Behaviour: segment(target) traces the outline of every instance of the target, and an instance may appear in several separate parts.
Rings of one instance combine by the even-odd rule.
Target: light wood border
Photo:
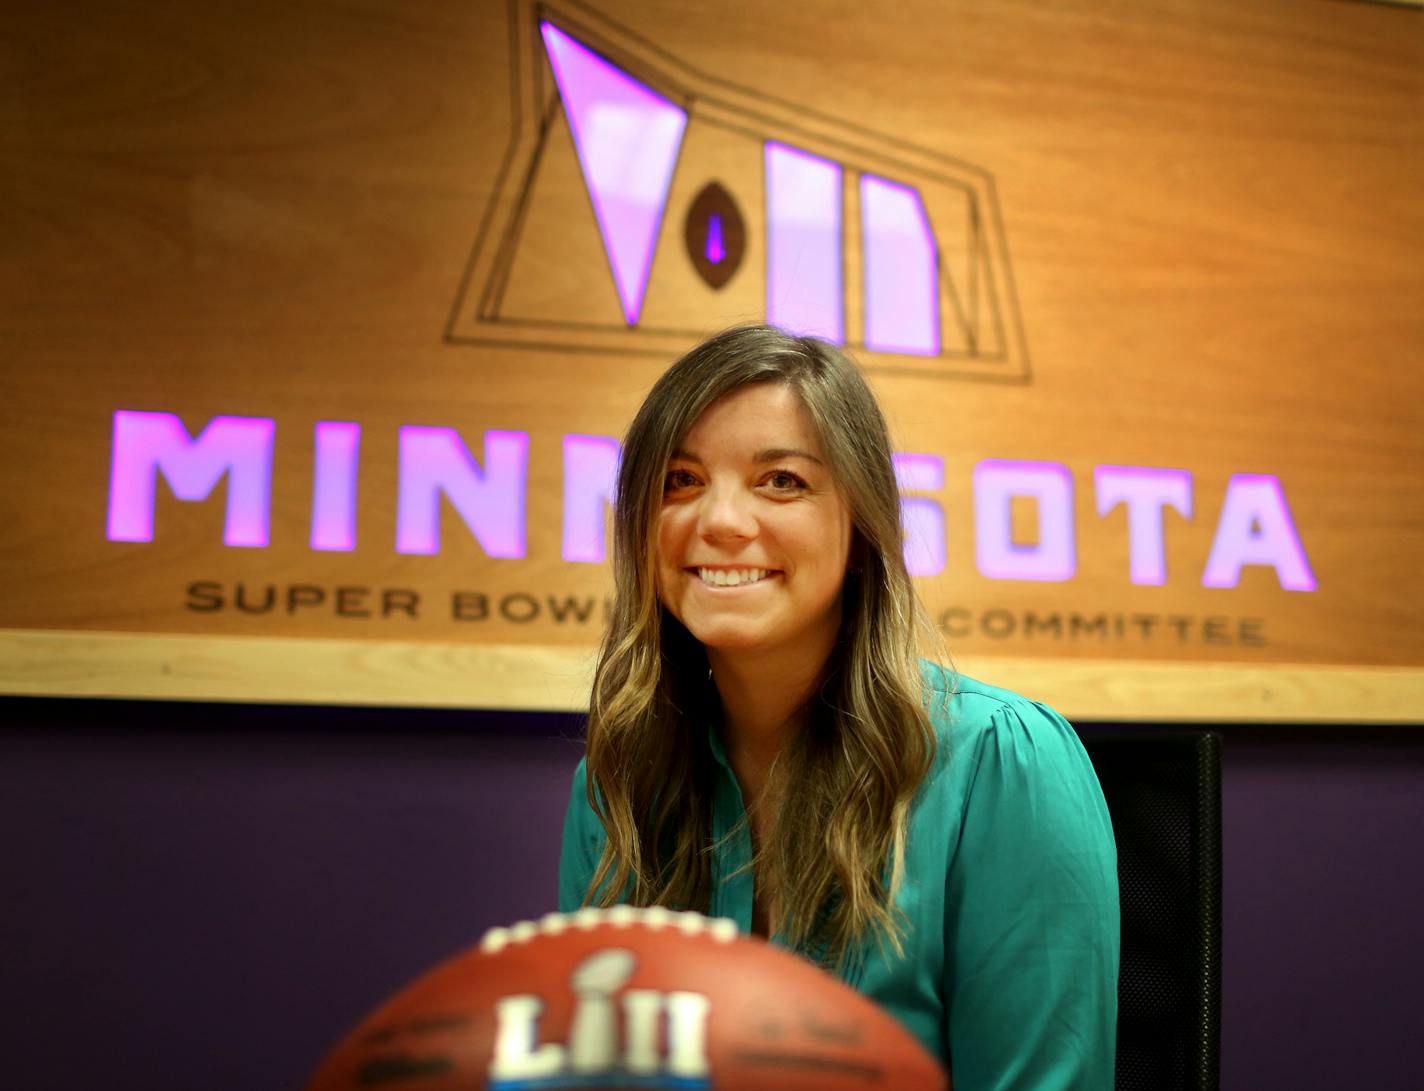
[[[40,630],[0,630],[0,695],[468,708],[577,712],[585,708],[593,661],[592,650],[571,647],[166,635]],[[1270,723],[1424,723],[1424,669],[1358,666],[1199,664],[1136,661],[962,657],[954,665],[966,674],[1047,701],[1070,718],[1084,721]]]

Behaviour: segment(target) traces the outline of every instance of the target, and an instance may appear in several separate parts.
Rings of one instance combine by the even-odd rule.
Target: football
[[[948,1091],[949,1080],[937,1061],[889,1013],[807,960],[754,938],[739,935],[734,922],[660,909],[585,909],[491,930],[479,945],[437,966],[378,1007],[334,1048],[308,1084],[308,1091],[355,1091],[383,1085],[429,1091],[527,1091],[575,1087],[589,1091],[637,1088],[689,1091],[828,1091],[881,1088],[902,1091]]]

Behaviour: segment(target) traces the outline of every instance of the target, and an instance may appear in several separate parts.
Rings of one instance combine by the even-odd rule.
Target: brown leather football
[[[547,1089],[687,1091],[869,1091],[947,1091],[950,1082],[938,1063],[901,1024],[877,1005],[804,959],[751,937],[739,936],[734,922],[657,909],[615,908],[554,915],[488,933],[479,945],[434,968],[381,1005],[338,1044],[308,1083],[308,1091],[362,1091],[388,1087],[402,1091],[536,1091]]]

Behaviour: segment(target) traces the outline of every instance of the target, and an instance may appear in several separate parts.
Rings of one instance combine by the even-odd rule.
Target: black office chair
[[[1122,931],[1116,1076],[1116,1091],[1217,1091],[1219,1080],[1221,917],[1220,735],[1209,732],[1162,731],[1145,727],[1131,732],[1085,730],[1080,734],[1098,775],[1113,821],[1118,849]]]

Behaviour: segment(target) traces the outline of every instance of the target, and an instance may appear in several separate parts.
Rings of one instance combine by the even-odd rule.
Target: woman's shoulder
[[[952,750],[976,749],[991,740],[1003,745],[1024,734],[1045,738],[1071,736],[1076,743],[1076,734],[1066,720],[1053,708],[1016,692],[980,681],[938,663],[921,660],[921,672],[925,682],[927,706],[938,739]]]
[[[1110,826],[1093,766],[1073,726],[1050,706],[1010,690],[985,683],[935,664],[922,664],[937,742],[936,770],[927,783],[930,794],[939,793],[963,809],[974,798],[980,807],[1018,815],[1026,826],[1040,827],[1046,820],[1061,824],[1069,820],[1088,822],[1093,843],[1111,843]]]

